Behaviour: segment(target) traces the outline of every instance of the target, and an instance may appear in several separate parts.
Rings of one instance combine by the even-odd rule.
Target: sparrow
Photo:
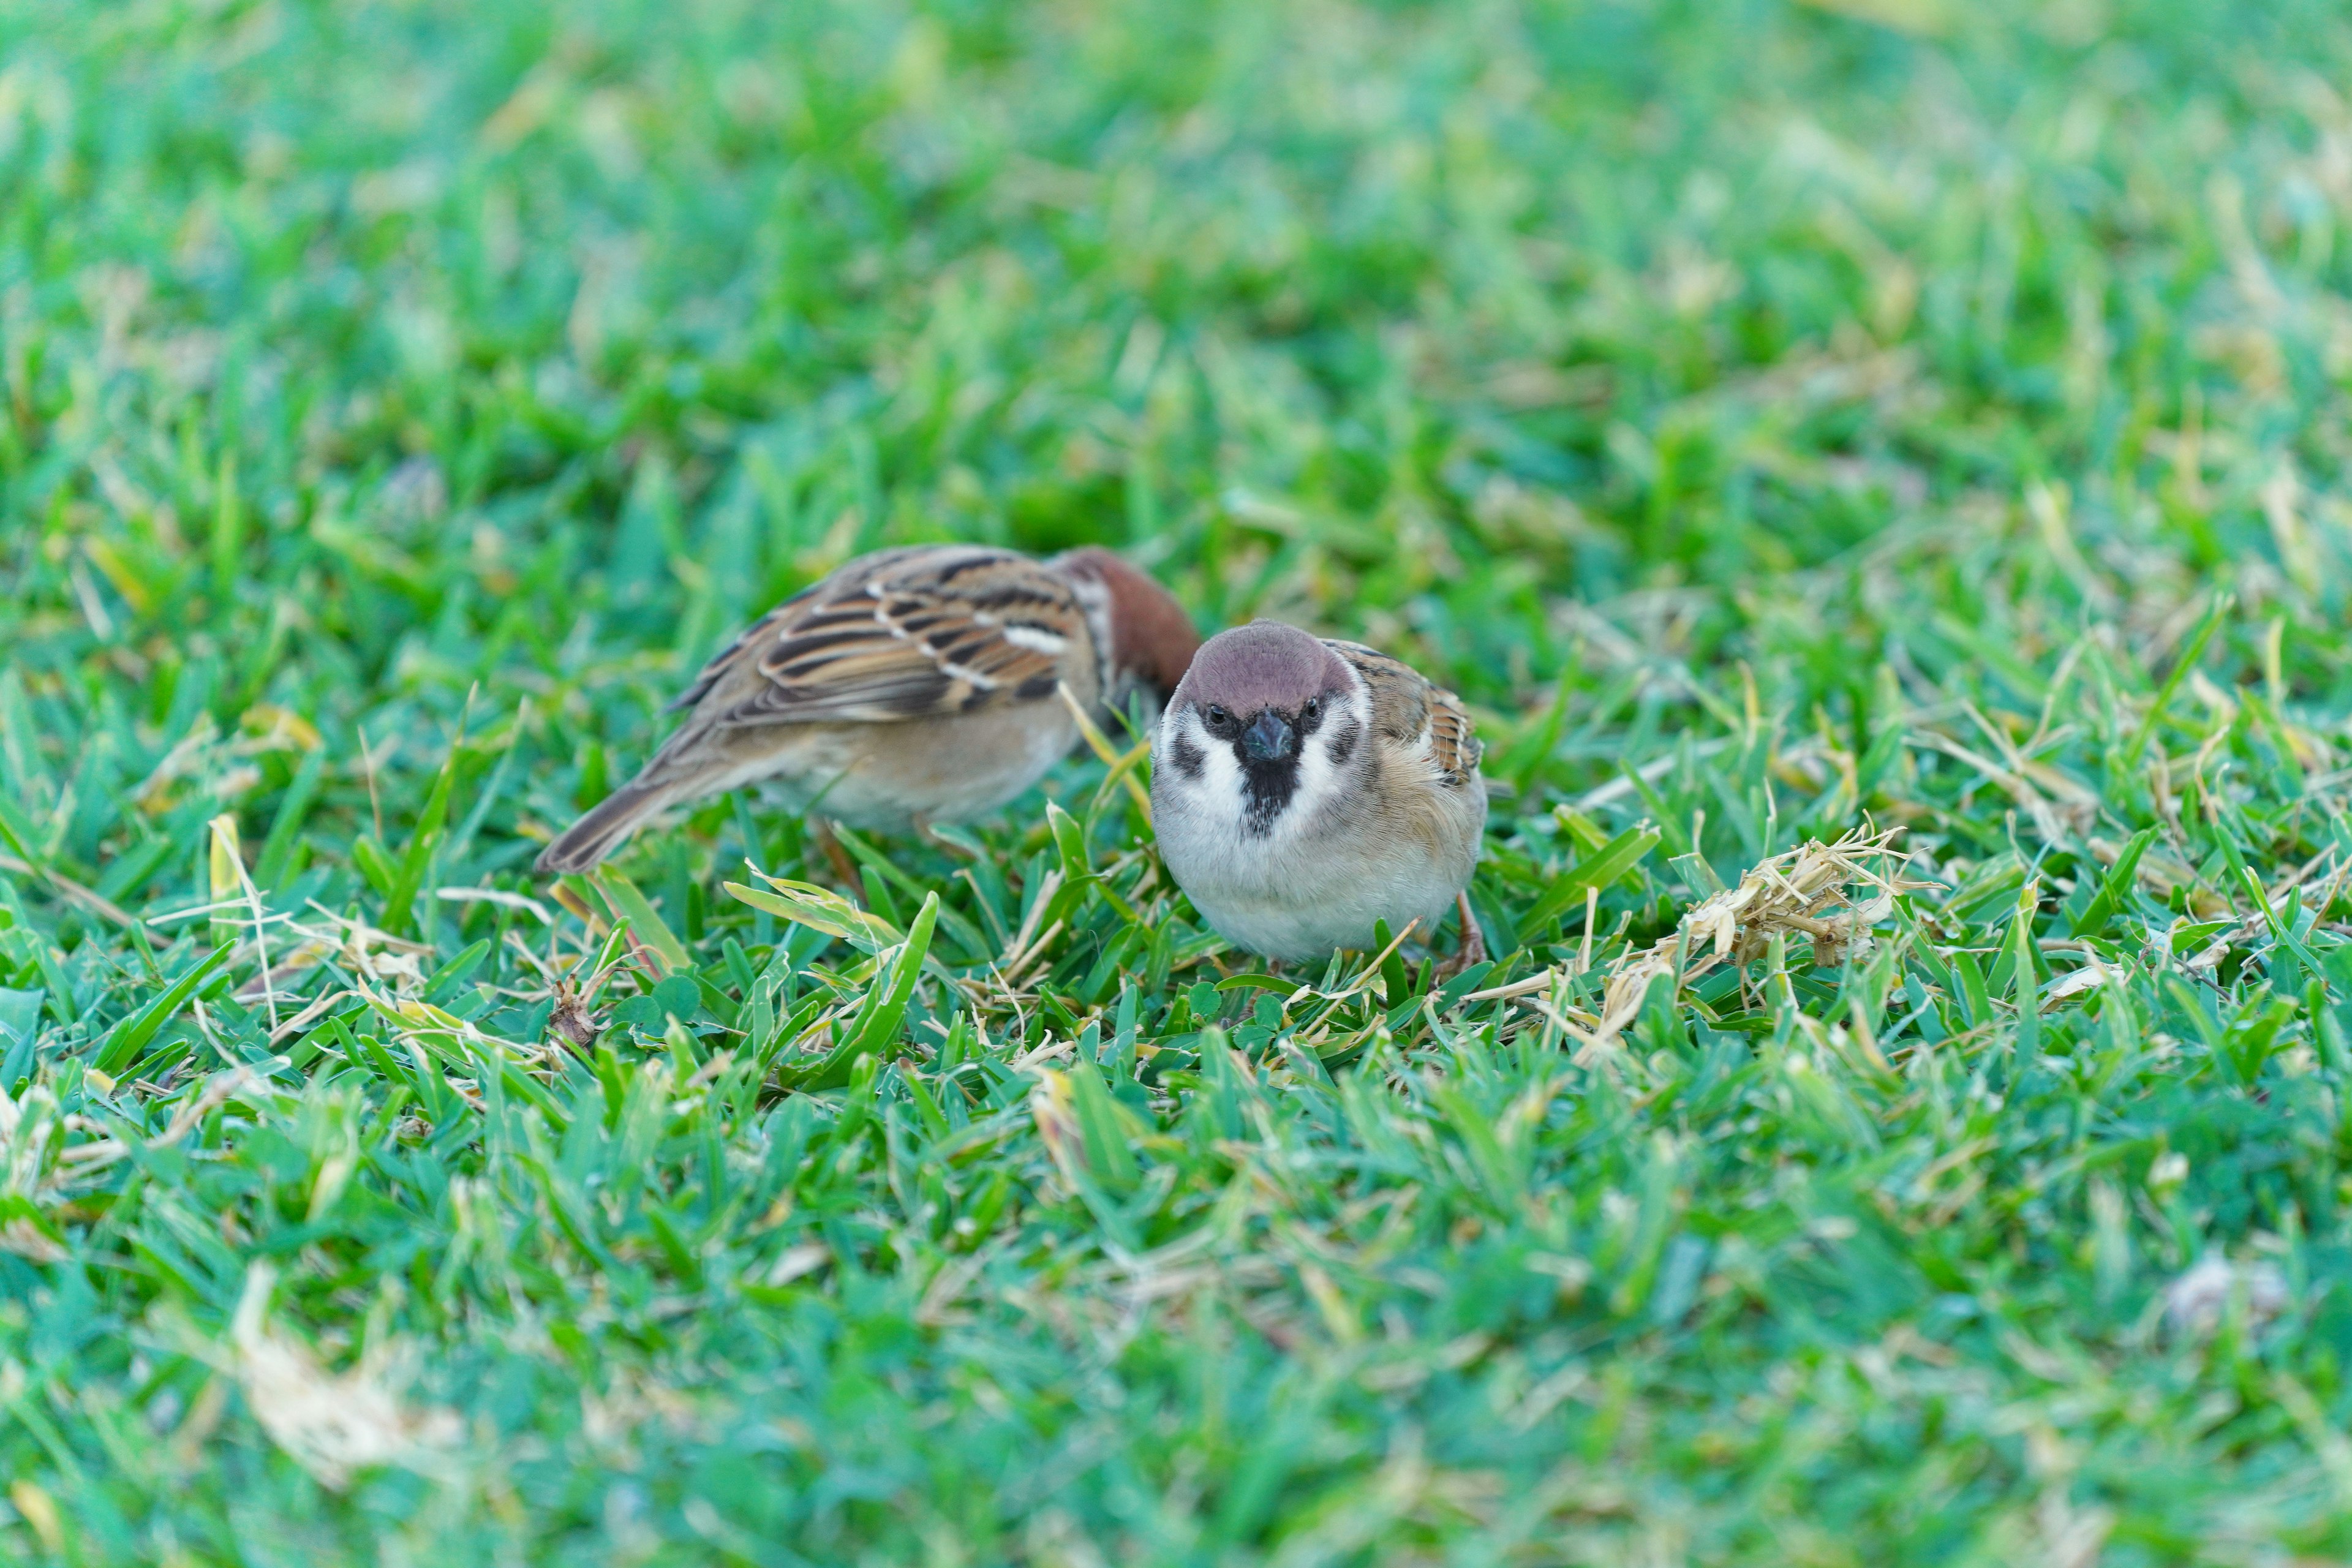
[[[887,550],[856,559],[770,612],[709,661],[671,710],[686,710],[684,721],[635,775],[548,845],[536,862],[543,872],[580,872],[595,865],[647,817],[665,807],[752,784],[765,784],[794,810],[816,809],[848,826],[892,830],[981,817],[1030,789],[1080,738],[1076,717],[1059,694],[1066,684],[1081,710],[1113,709],[1139,688],[1163,698],[1181,676],[1201,639],[1185,612],[1158,583],[1106,549],[1082,548],[1044,561],[1005,549],[947,543]]]
[[[1464,894],[1477,858],[1488,802],[1472,721],[1456,698],[1398,660],[1358,643],[1317,637],[1290,625],[1263,620],[1220,633],[1202,645],[1163,710],[1154,735],[1151,799],[1160,852],[1171,874],[1211,927],[1234,945],[1279,960],[1317,961],[1338,950],[1372,947],[1376,921],[1400,932],[1413,921],[1425,940],[1450,904],[1462,913],[1463,967],[1483,956],[1483,942]]]

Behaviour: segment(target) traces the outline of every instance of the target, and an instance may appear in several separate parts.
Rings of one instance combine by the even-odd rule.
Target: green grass
[[[142,3],[0,14],[0,1560],[99,1563],[2286,1563],[2352,1557],[2352,26],[2317,4],[1778,4],[781,5]],[[535,845],[645,755],[683,678],[736,624],[858,551],[934,537],[1123,546],[1213,625],[1268,613],[1380,643],[1455,685],[1478,712],[1499,797],[1475,894],[1497,966],[1435,995],[1415,965],[1252,983],[1166,883],[1129,794],[1089,759],[951,852],[857,840],[855,896],[776,893],[744,869],[841,887],[797,824],[725,799],[634,844],[600,885],[536,884]],[[1871,824],[1913,858],[1859,943],[1752,929],[1728,965],[1606,985],[1760,861]],[[549,1024],[559,977],[603,1032],[576,1051]]]

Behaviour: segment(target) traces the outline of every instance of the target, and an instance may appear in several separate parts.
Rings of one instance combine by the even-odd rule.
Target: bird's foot
[[[1437,975],[1441,980],[1452,978],[1486,961],[1488,956],[1482,931],[1465,893],[1457,894],[1456,905],[1461,929],[1461,941],[1454,957],[1440,963]]]

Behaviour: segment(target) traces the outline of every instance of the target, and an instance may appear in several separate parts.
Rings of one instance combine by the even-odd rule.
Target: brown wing
[[[1483,743],[1476,738],[1471,716],[1451,690],[1432,687],[1433,759],[1450,784],[1464,785],[1475,777],[1483,756]]]
[[[858,561],[772,611],[710,661],[676,706],[695,708],[706,723],[722,728],[814,721],[887,721],[973,711],[993,704],[1049,699],[1071,661],[1093,661],[1092,637],[1082,605],[1066,582],[1024,555],[982,547],[925,546],[880,552]]]
[[[1469,715],[1453,692],[1435,687],[1417,671],[1391,657],[1360,644],[1328,638],[1328,644],[1364,679],[1370,694],[1374,729],[1393,743],[1409,746],[1426,745],[1430,760],[1448,786],[1465,786],[1474,778],[1484,750]]]

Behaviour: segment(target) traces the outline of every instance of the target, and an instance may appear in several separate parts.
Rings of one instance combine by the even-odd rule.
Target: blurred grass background
[[[9,1159],[0,1225],[0,1552],[54,1561],[1809,1562],[2317,1563],[2348,1552],[2344,1069],[2330,855],[2344,849],[2352,183],[2352,27],[2333,5],[2154,1],[1183,5],[226,3],[10,9],[0,24],[0,1062]],[[400,994],[524,1032],[519,905],[437,899],[442,885],[527,896],[537,842],[644,756],[683,677],[737,625],[857,552],[931,537],[1124,547],[1212,626],[1272,614],[1384,645],[1465,693],[1506,783],[1478,905],[1511,974],[1565,961],[1588,933],[1561,876],[1649,818],[1665,852],[1603,889],[1601,952],[1656,939],[1713,886],[1808,835],[1899,823],[1937,876],[1864,1023],[1975,1041],[1877,1068],[1804,1033],[1847,1016],[1849,976],[1785,991],[1787,1018],[1658,1008],[1626,1079],[1529,1043],[1510,1009],[1419,1036],[1410,1072],[1137,1080],[1134,1036],[1198,1041],[1197,948],[1075,950],[933,1128],[923,1054],[780,1107],[708,1067],[754,973],[815,962],[719,891],[744,858],[800,868],[798,831],[720,801],[624,859],[716,1000],[683,1045],[640,1008],[597,1070],[549,1069],[610,1117],[506,1101],[474,1121],[398,1025],[347,1002],[282,1040],[234,963],[173,988],[236,921],[159,920],[229,893],[368,921],[420,944]],[[1085,1026],[1126,1037],[1139,1209],[1091,1207],[1015,1058]],[[854,890],[898,931],[932,888],[968,958],[1029,911],[1056,844],[1027,810],[978,837],[976,867],[899,846]],[[269,1300],[305,1352],[409,1392],[419,1415],[357,1472],[271,1420]],[[2035,930],[2132,973],[2042,1026],[2010,946]],[[2209,1251],[2246,1264],[2219,1340],[2168,1339],[2166,1286]],[[2141,830],[2168,872],[2091,900]],[[293,1047],[270,1095],[208,1076]],[[2238,931],[2207,982],[2170,966]],[[1228,1012],[1276,1054],[1290,1018]]]

